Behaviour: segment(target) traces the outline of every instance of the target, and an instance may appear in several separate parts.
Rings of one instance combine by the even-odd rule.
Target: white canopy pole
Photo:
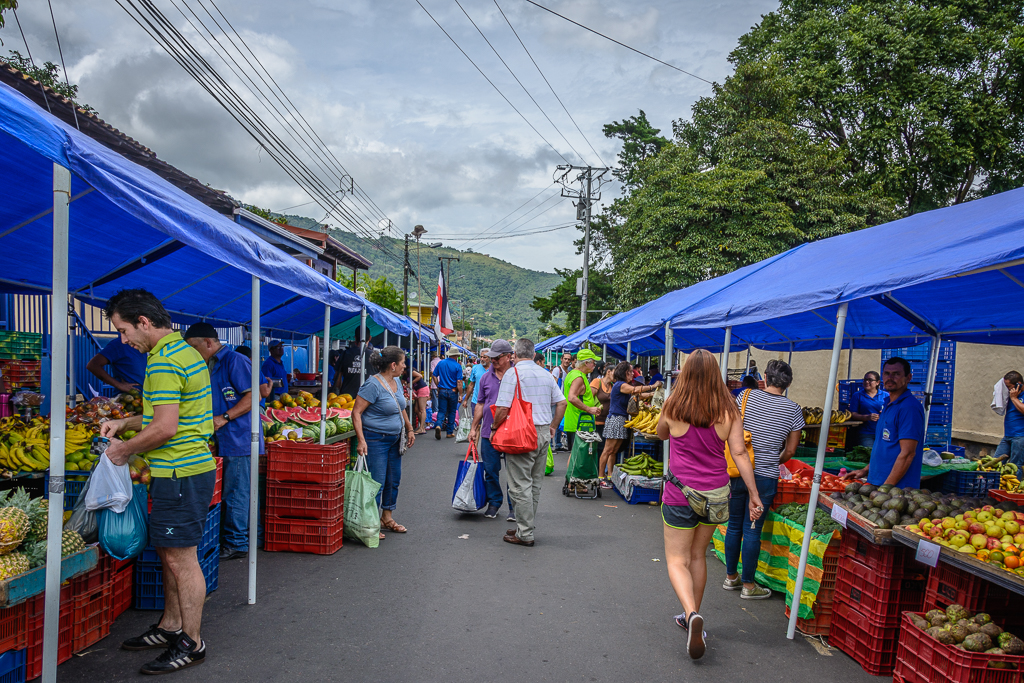
[[[728,358],[730,349],[732,325],[725,328],[725,333],[722,356],[721,354],[720,367],[723,381],[728,381]]]
[[[751,350],[751,346],[748,342],[746,352],[746,358],[744,368],[744,374],[748,373],[750,365]]]
[[[673,333],[669,322],[665,322],[665,346],[663,364],[663,371],[666,397],[671,393],[674,344]],[[670,443],[667,439],[663,444],[663,460],[667,472],[670,450]]]
[[[360,333],[361,345],[359,351],[360,373],[360,388],[365,382],[365,375],[366,369],[364,359],[365,354],[364,352],[366,343],[366,321],[367,313],[366,308],[364,305],[361,310],[360,327]]]
[[[258,509],[259,499],[259,447],[261,422],[257,403],[253,408],[251,415],[250,479],[249,530],[248,565],[248,605],[256,604],[257,536],[259,513]],[[260,279],[252,275],[251,296],[251,317],[252,321],[251,336],[252,359],[251,368],[252,399],[257,402],[260,396],[259,389],[260,370],[259,366],[261,333],[260,326]]]
[[[806,569],[809,550],[829,431],[831,414],[837,379],[839,360],[848,308],[848,303],[844,302],[839,306],[829,374],[823,410],[823,415],[818,442],[815,466],[807,514],[804,527],[804,534],[793,596],[793,604],[788,625],[787,638],[793,640],[799,615],[799,606]]]
[[[607,344],[603,344],[602,347],[602,361],[607,362]]]
[[[76,332],[76,320],[70,314],[74,311],[73,307],[69,307],[69,318],[70,316],[68,351],[68,379],[70,404],[73,409],[76,405],[77,389],[75,362]]]
[[[626,354],[626,359],[624,359],[628,362],[631,362],[631,341],[627,341]]]
[[[328,378],[330,333],[330,306],[325,304],[324,321],[324,329],[322,351],[323,358],[322,363],[321,396],[321,402],[320,406],[321,410],[320,435],[319,441],[321,445],[325,445],[326,433]]]
[[[925,392],[925,433],[927,433],[932,402],[932,396],[934,391],[935,377],[937,373],[937,365],[941,344],[941,335],[932,336],[931,349],[929,358],[928,375],[927,373]]]
[[[66,374],[68,331],[68,286],[69,210],[71,183],[71,174],[69,169],[53,164],[53,224],[51,332],[50,411],[51,416],[49,449],[52,455],[50,464],[45,587],[42,680],[48,683],[56,682],[60,601],[61,550],[65,464],[65,411],[67,391]]]
[[[852,379],[852,366],[854,346],[854,341],[851,337],[850,342],[850,347],[848,353],[847,381]]]

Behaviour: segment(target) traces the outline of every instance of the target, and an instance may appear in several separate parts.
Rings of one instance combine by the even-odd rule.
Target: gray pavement
[[[303,680],[485,683],[492,680],[545,681],[831,681],[842,683],[876,680],[840,651],[813,646],[806,638],[786,640],[783,596],[760,601],[741,601],[738,593],[721,590],[724,568],[708,550],[709,579],[703,606],[709,647],[704,659],[694,663],[685,655],[684,634],[671,619],[680,609],[666,574],[660,516],[656,505],[629,505],[610,490],[594,502],[569,499],[560,494],[566,454],[556,454],[556,475],[546,478],[539,511],[536,546],[524,549],[501,542],[507,510],[495,521],[451,510],[450,502],[457,463],[466,448],[427,434],[404,457],[403,479],[395,518],[410,529],[405,535],[390,533],[375,551],[350,541],[334,556],[260,552],[257,605],[246,605],[246,562],[241,560],[221,564],[219,589],[208,597],[202,626],[209,653],[204,665],[173,674],[174,680],[288,681]],[[130,610],[114,623],[109,637],[57,669],[60,681],[138,681],[137,668],[156,653],[119,651],[119,642],[154,623],[158,613]]]

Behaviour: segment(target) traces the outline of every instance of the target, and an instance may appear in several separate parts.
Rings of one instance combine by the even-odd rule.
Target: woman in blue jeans
[[[780,360],[771,360],[765,368],[766,390],[748,389],[736,397],[743,415],[743,429],[751,434],[754,456],[755,483],[763,506],[770,509],[777,490],[780,463],[787,461],[795,454],[801,431],[805,425],[801,407],[784,395],[793,378],[791,366]],[[760,551],[761,531],[767,515],[762,515],[751,523],[748,507],[748,487],[739,476],[731,480],[730,514],[724,545],[727,575],[722,587],[726,590],[741,590],[741,599],[763,599],[771,596],[771,590],[756,583],[755,576]],[[742,553],[742,577],[738,573],[738,564]]]
[[[399,533],[405,533],[407,529],[393,519],[401,476],[401,453],[414,444],[415,434],[406,412],[406,402],[400,381],[406,367],[405,353],[398,346],[389,346],[371,356],[370,361],[377,373],[366,380],[358,392],[352,413],[353,425],[358,439],[357,452],[366,458],[368,468],[374,480],[382,485],[375,499],[381,511],[381,527]],[[404,449],[402,441],[404,431]]]

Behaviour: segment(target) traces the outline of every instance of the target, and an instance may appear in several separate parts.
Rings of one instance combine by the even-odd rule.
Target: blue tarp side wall
[[[47,265],[52,257],[52,174],[54,162],[72,170],[71,237],[69,288],[91,303],[100,303],[123,287],[144,287],[155,292],[177,316],[245,324],[252,317],[248,295],[252,274],[260,278],[263,310],[271,310],[298,295],[321,302],[321,315],[294,319],[288,330],[307,333],[323,328],[322,305],[327,304],[350,316],[359,313],[363,300],[202,204],[162,179],[50,116],[9,87],[0,84],[0,173],[9,182],[0,211],[0,288],[8,292],[49,292],[51,270]],[[369,316],[397,334],[408,334],[410,328],[401,318],[367,302]]]

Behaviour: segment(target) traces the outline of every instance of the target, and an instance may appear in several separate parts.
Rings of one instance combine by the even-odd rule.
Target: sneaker
[[[510,510],[509,513],[508,518],[507,516],[506,521],[511,522],[515,522],[517,521],[513,510]]]
[[[691,612],[687,620],[687,652],[691,659],[700,659],[704,654],[706,649],[705,638],[705,634],[703,630],[703,617],[695,612]]]
[[[244,550],[237,550],[225,547],[221,551],[219,557],[220,561],[227,561],[247,557],[248,552]]]
[[[743,585],[741,577],[737,576],[737,579],[730,579],[726,577],[723,583],[722,588],[725,590],[734,591],[742,589]]]
[[[488,505],[488,506],[484,514],[485,517],[491,519],[496,518],[499,508],[493,505]]]
[[[753,588],[744,587],[741,592],[741,599],[755,600],[770,598],[773,592],[769,589],[756,583]]]
[[[440,441],[441,437],[441,428],[440,426],[436,426],[434,431],[435,439]]]
[[[604,479],[600,480],[600,488],[605,489],[612,489],[613,487],[612,483],[607,479]]]
[[[174,672],[178,670],[203,663],[205,656],[205,641],[197,647],[195,642],[185,635],[181,635],[173,645],[169,647],[156,659],[144,665],[139,672],[143,674],[156,675]]]
[[[147,631],[140,635],[126,640],[121,645],[122,649],[133,651],[151,649],[165,649],[169,647],[179,638],[182,633],[180,629],[176,631],[169,631],[159,628],[159,624],[154,624]]]
[[[681,627],[684,631],[688,629],[687,628],[685,614],[679,614],[674,617],[674,620],[677,626]],[[702,635],[706,640],[707,636],[706,631],[702,631]]]

